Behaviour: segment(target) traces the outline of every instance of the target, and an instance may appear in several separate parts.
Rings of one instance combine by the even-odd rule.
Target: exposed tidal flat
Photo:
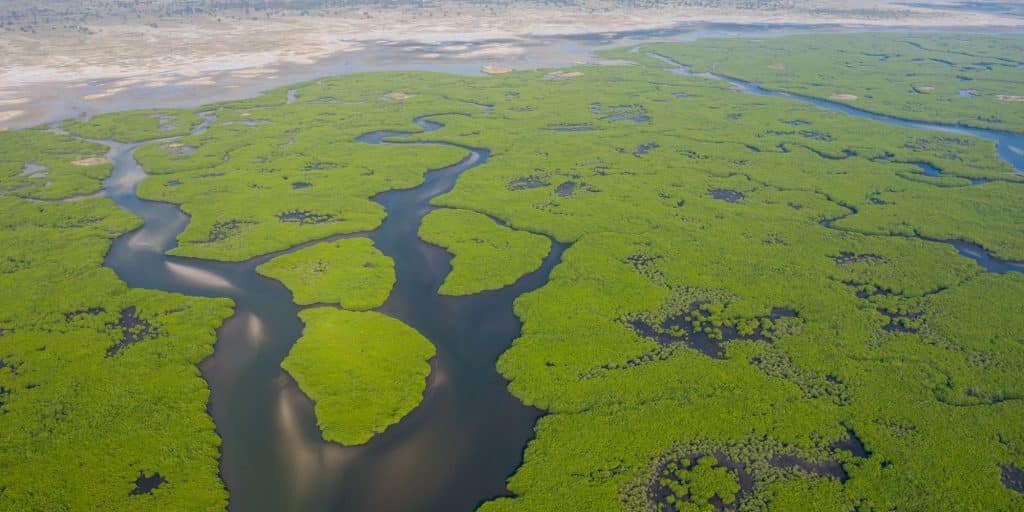
[[[31,301],[8,297],[2,318],[4,433],[27,438],[3,447],[0,508],[189,508],[251,510],[562,510],[704,510],[1014,510],[1024,506],[1018,482],[1022,460],[1024,281],[1013,261],[1024,259],[1020,175],[987,131],[951,132],[946,125],[909,126],[854,111],[829,111],[799,98],[754,96],[726,82],[682,74],[640,50],[612,54],[636,65],[513,72],[484,78],[422,73],[363,74],[319,80],[197,110],[116,114],[90,123],[89,134],[114,138],[113,127],[137,123],[151,131],[105,143],[37,130],[0,134],[11,150],[4,162],[4,289],[25,289]],[[106,425],[89,414],[117,409],[125,432],[152,432],[116,452],[65,449],[70,429],[87,441]],[[36,487],[55,459],[111,468],[107,474],[73,474],[58,493]],[[209,354],[213,328],[230,314],[226,299],[233,299],[236,312],[219,328],[217,350],[199,366],[210,387],[209,405],[193,365]],[[339,257],[360,272],[368,279],[340,283],[329,277]],[[163,388],[153,395],[133,364],[147,357]],[[927,36],[971,39],[988,48],[1014,47],[1020,37]],[[72,162],[101,157],[111,162],[84,177],[71,171]],[[457,276],[465,290],[491,290],[464,296],[437,295]],[[108,197],[60,204],[51,200],[103,189]],[[129,388],[119,393],[95,392],[97,380]],[[283,266],[280,284],[255,270]],[[364,360],[344,355],[364,344],[374,347]],[[373,297],[345,304],[350,286]],[[335,303],[300,313],[296,301]],[[64,170],[41,179],[34,163]],[[676,59],[686,44],[655,49]],[[29,283],[62,281],[58,292]],[[553,131],[551,126],[589,126],[591,130]]]

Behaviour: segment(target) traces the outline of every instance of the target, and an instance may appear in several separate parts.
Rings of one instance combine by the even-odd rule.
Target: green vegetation
[[[550,248],[550,241],[542,236],[512,229],[496,223],[486,216],[472,211],[449,209],[441,209],[430,212],[424,219],[418,235],[424,240],[444,248],[454,255],[452,262],[452,270],[438,292],[447,295],[468,295],[487,290],[499,289],[513,283],[522,276],[539,268]]]
[[[796,102],[746,96],[713,81],[681,77],[646,66],[640,69],[582,68],[584,76],[537,85],[524,74],[502,78],[504,89],[517,94],[495,99],[495,128],[487,131],[487,122],[452,120],[444,133],[468,134],[445,139],[494,150],[486,172],[468,174],[437,204],[483,211],[515,226],[574,242],[547,286],[516,301],[516,312],[524,321],[523,335],[500,359],[499,368],[523,402],[548,410],[510,487],[516,497],[487,502],[482,510],[552,510],[567,502],[586,510],[654,509],[658,502],[652,475],[666,453],[724,453],[747,464],[754,485],[735,499],[739,510],[810,508],[824,510],[875,509],[1012,509],[1024,506],[1022,496],[1001,484],[999,466],[1020,459],[1024,445],[1014,426],[1023,417],[1021,380],[1001,372],[1024,369],[1020,305],[1024,292],[1021,275],[987,275],[949,246],[912,237],[975,239],[1003,257],[1022,258],[1024,234],[1011,220],[1020,217],[1021,179],[994,158],[993,145],[976,139],[911,131],[826,112]],[[949,176],[990,173],[998,181],[984,185],[937,186],[906,162],[933,162]],[[619,105],[642,105],[649,122],[604,120]],[[867,446],[868,455],[834,448],[852,435]],[[591,125],[592,131],[540,132],[550,125]],[[556,193],[566,180],[578,184],[570,196]],[[994,300],[1000,304],[981,317],[970,317]]]
[[[676,511],[715,511],[714,499],[725,505],[731,505],[735,500],[740,487],[735,475],[725,468],[717,465],[715,456],[705,455],[695,461],[685,458],[679,463],[669,462],[658,479],[658,484],[667,491],[664,501]]]
[[[212,352],[215,329],[232,311],[230,300],[187,297],[163,292],[129,289],[110,270],[101,265],[111,239],[136,227],[140,221],[105,199],[87,199],[76,202],[33,202],[13,196],[0,197],[0,284],[0,307],[0,510],[224,510],[228,497],[218,476],[218,440],[206,408],[209,392],[195,365]],[[110,165],[101,165],[102,173],[84,168],[76,174],[66,161],[105,152],[104,148],[36,130],[0,133],[5,168],[19,168],[27,162],[39,162],[50,168],[51,187],[19,190],[19,194],[56,198],[96,190],[98,179],[106,175]],[[156,488],[136,485],[140,476],[151,477]],[[20,179],[7,176],[5,186]]]
[[[860,109],[908,119],[939,122],[1022,133],[1024,129],[1024,38],[1018,34],[988,37],[975,35],[967,36],[944,33],[873,33],[823,36],[817,34],[753,40],[748,38],[708,39],[685,45],[648,45],[644,46],[702,72],[707,71],[758,83],[765,88],[843,102]]]
[[[260,274],[279,280],[293,292],[296,304],[305,305],[320,303],[337,303],[348,310],[368,310],[381,306],[387,298],[395,281],[394,262],[375,248],[372,241],[366,238],[355,238],[332,242],[324,242],[277,257],[256,268]]]
[[[303,392],[316,402],[316,414],[324,439],[348,445],[361,444],[398,421],[416,406],[422,398],[430,368],[427,362],[435,353],[433,345],[414,329],[397,320],[376,312],[353,312],[324,307],[301,311],[300,316],[306,326],[302,335],[282,365],[296,380]]]
[[[139,193],[144,198],[177,203],[193,218],[171,254],[236,261],[328,236],[369,230],[377,227],[385,215],[382,207],[369,199],[380,192],[417,186],[426,171],[459,161],[466,152],[452,147],[391,147],[368,145],[354,140],[364,132],[381,129],[420,130],[410,122],[413,117],[440,111],[479,110],[461,103],[416,97],[397,102],[381,97],[391,90],[388,78],[376,74],[325,80],[298,88],[300,102],[285,106],[284,90],[256,99],[213,106],[218,119],[207,132],[162,144],[149,144],[135,153],[148,172],[159,175],[142,183]]]
[[[108,148],[99,144],[85,142],[39,129],[3,132],[0,138],[0,195],[14,195],[22,197],[40,199],[57,199],[96,192],[101,189],[101,180],[108,176],[112,168],[110,162],[102,157]]]
[[[67,120],[61,124],[61,128],[71,133],[88,139],[113,140],[120,142],[134,142],[185,135],[201,122],[200,117],[193,112],[185,110],[161,109],[151,109],[119,113],[101,114],[86,120]]]
[[[654,510],[725,503],[738,510],[1024,510],[1024,495],[1003,484],[1002,467],[1024,467],[1024,311],[1024,275],[990,274],[938,238],[973,241],[1003,259],[1024,259],[1024,179],[996,156],[994,143],[967,136],[904,129],[830,112],[793,100],[749,96],[719,81],[676,75],[655,59],[623,50],[609,55],[636,60],[635,66],[584,66],[479,78],[413,72],[354,75],[295,85],[298,101],[286,105],[284,89],[250,100],[208,106],[218,117],[206,133],[141,147],[137,157],[154,176],[141,184],[142,196],[180,204],[193,217],[175,254],[236,261],[331,235],[373,229],[385,215],[374,194],[421,183],[425,171],[460,160],[465,151],[445,146],[362,144],[359,134],[382,129],[418,131],[411,118],[431,114],[446,127],[410,140],[438,140],[491,150],[491,160],[461,176],[454,190],[437,198],[422,235],[456,254],[449,292],[496,287],[535,267],[534,242],[514,242],[521,233],[542,233],[571,244],[546,286],[517,300],[514,311],[524,321],[522,335],[497,363],[516,397],[546,411],[509,487],[513,495],[482,504],[484,512],[560,510]],[[227,313],[226,303],[148,292],[129,292],[98,264],[109,238],[134,224],[103,200],[38,205],[9,195],[0,199],[7,224],[0,277],[6,289],[26,290],[0,307],[5,361],[20,362],[0,369],[7,420],[25,415],[0,453],[0,485],[18,508],[59,508],[77,496],[106,510],[130,507],[118,499],[172,500],[149,508],[223,508],[223,492],[215,480],[215,437],[201,406],[204,391],[191,365],[209,348],[209,328]],[[383,315],[319,308],[302,312],[307,328],[284,365],[313,400],[325,438],[348,444],[362,443],[413,409],[422,396],[433,347],[411,328]],[[912,38],[955,63],[968,52],[993,63],[990,73],[1017,77],[1001,63],[1020,53],[1015,39],[937,34]],[[141,318],[176,343],[138,343],[104,356],[116,344],[115,318]],[[124,488],[138,472],[159,472],[168,482],[141,499],[94,480],[97,466]],[[814,58],[815,71],[803,70],[792,80],[853,85],[844,59]],[[958,87],[952,74],[931,72],[934,61],[902,59],[900,72],[926,76],[934,92]],[[1019,129],[1014,102],[973,102],[971,108],[1005,129]],[[162,365],[143,366],[153,378],[139,383],[107,367],[159,349]],[[817,55],[906,36],[816,36]],[[91,395],[96,381],[124,386],[94,396],[104,421],[65,414]],[[26,379],[34,364],[41,368],[38,380],[90,378],[45,396]],[[672,57],[725,55],[702,43],[656,47]],[[758,50],[727,42],[729,61],[749,68]],[[60,343],[62,323],[87,325],[88,342]],[[56,423],[84,436],[67,445],[68,430],[37,436],[38,426]],[[106,447],[108,439],[132,439],[147,431],[137,446]],[[57,490],[38,491],[55,473],[67,479]],[[91,359],[51,354],[57,350],[89,351]],[[899,96],[876,84],[868,99]],[[946,120],[971,123],[955,105]],[[938,167],[941,177],[924,175],[917,162]],[[158,449],[148,432],[172,433]],[[305,277],[301,250],[290,269]],[[874,83],[872,68],[858,68],[858,78]],[[926,119],[940,119],[932,110],[908,106]],[[311,293],[327,286],[299,281]],[[161,429],[136,428],[159,419]],[[911,116],[879,102],[887,113]],[[763,43],[796,46],[793,39]]]

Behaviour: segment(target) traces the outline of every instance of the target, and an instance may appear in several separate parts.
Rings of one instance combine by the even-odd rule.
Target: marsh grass
[[[1012,34],[991,36],[932,33],[875,33],[827,36],[803,35],[754,40],[745,38],[707,39],[684,45],[650,45],[679,62],[690,65],[698,72],[712,72],[757,83],[766,88],[846,103],[857,108],[907,119],[937,122],[1020,133],[1024,131],[1024,105],[1014,99],[1024,86],[1024,37]]]
[[[414,329],[397,320],[377,312],[355,312],[325,308],[314,308],[299,313],[306,327],[282,365],[296,380],[301,388],[315,403],[317,420],[325,439],[347,445],[362,444],[400,419],[417,405],[422,398],[430,368],[428,361],[436,353],[433,345]]]
[[[594,66],[467,77],[412,72],[349,75],[292,86],[294,103],[281,88],[258,98],[203,107],[218,116],[207,132],[180,139],[190,155],[153,142],[136,153],[151,177],[139,186],[142,197],[179,204],[192,218],[174,254],[237,261],[332,235],[374,229],[386,213],[372,198],[386,190],[415,187],[427,172],[463,159],[464,150],[445,146],[360,144],[356,137],[375,130],[417,132],[406,140],[448,142],[491,150],[489,161],[463,174],[453,191],[435,198],[422,234],[456,254],[450,287],[463,291],[499,286],[528,271],[544,246],[538,233],[571,244],[545,286],[515,301],[523,333],[496,363],[515,397],[545,410],[521,467],[507,482],[512,495],[485,502],[482,511],[658,509],[648,485],[667,460],[716,454],[716,463],[674,480],[700,486],[705,505],[731,494],[726,461],[741,462],[754,480],[730,504],[739,510],[1024,510],[1024,496],[1014,488],[1023,459],[1024,275],[989,273],[943,240],[969,240],[1002,259],[1024,259],[1024,189],[1021,176],[997,157],[994,142],[967,136],[912,130],[829,112],[793,100],[748,96],[716,81],[673,74],[654,58],[622,51],[634,66]],[[101,198],[70,204],[32,203],[17,196],[28,162],[45,164],[62,194],[96,189],[102,171],[61,172],[66,161],[99,153],[96,147],[58,138],[31,131],[0,133],[2,147],[27,148],[3,159],[0,283],[10,294],[1,307],[3,434],[0,508],[217,509],[227,502],[216,472],[216,436],[203,408],[208,393],[193,365],[210,351],[214,328],[230,311],[229,303],[126,288],[99,263],[111,239],[139,223]],[[988,101],[999,77],[1012,84],[1020,70],[1006,67],[1019,53],[1017,39],[930,33],[926,36],[815,36],[811,57],[795,53],[796,39],[760,41],[779,55],[771,57],[744,40],[658,47],[666,55],[722,61],[716,70],[787,77],[776,86],[809,95],[856,94],[855,105],[897,115],[1020,130],[1017,107]],[[421,399],[433,347],[410,327],[380,314],[319,308],[302,312],[307,329],[284,365],[315,403],[325,438],[349,444],[363,442],[407,413]],[[119,315],[131,306],[156,331],[106,357],[106,351],[125,338]],[[970,112],[930,99],[948,96],[964,73],[972,78]],[[669,344],[635,331],[627,320],[646,318],[673,337]],[[871,55],[875,44],[901,47],[898,72]],[[167,478],[152,494],[130,495],[140,474]],[[442,112],[445,127],[423,135],[411,119]],[[718,349],[711,356],[684,343],[698,328]],[[897,73],[917,73],[918,94],[906,100]],[[146,114],[111,114],[103,123],[142,121]],[[814,468],[823,461],[835,461],[847,479]],[[619,121],[608,106],[620,106],[643,122]],[[837,447],[855,431],[863,451]],[[910,161],[942,169],[935,178]],[[954,63],[958,69],[923,58],[919,53]],[[291,222],[296,212],[319,222]],[[494,105],[489,114],[471,104]]]
[[[295,303],[302,305],[335,303],[348,310],[368,310],[381,306],[387,298],[395,281],[394,261],[375,248],[373,242],[366,238],[353,238],[331,242],[324,242],[277,257],[256,268],[260,274],[279,280],[292,291]]]
[[[445,295],[469,295],[487,290],[499,289],[512,284],[522,276],[539,268],[551,247],[550,240],[543,236],[516,230],[496,223],[485,215],[470,211],[449,209],[437,209],[426,215],[418,233],[423,240],[444,248],[453,255],[452,270],[439,289],[439,293]]]

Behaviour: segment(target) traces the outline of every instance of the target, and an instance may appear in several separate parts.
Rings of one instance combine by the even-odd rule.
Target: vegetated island
[[[446,208],[432,211],[425,216],[418,235],[426,241],[444,248],[453,255],[451,271],[439,289],[439,293],[445,295],[469,295],[483,291],[499,289],[514,283],[520,277],[539,268],[550,249],[550,240],[541,235],[516,230],[499,224],[486,216],[476,212]]]
[[[398,421],[419,404],[430,369],[428,362],[435,352],[433,345],[415,330],[398,320],[376,312],[355,312],[380,307],[386,300],[395,281],[394,261],[377,250],[370,238],[359,237],[329,242],[322,242],[276,257],[256,268],[259,273],[280,281],[293,292],[297,305],[338,304],[343,310],[327,307],[319,307],[302,311],[299,318],[306,324],[303,333],[281,365],[295,379],[300,389],[315,402],[315,411],[324,439],[348,445],[362,444]]]
[[[347,445],[361,444],[398,421],[419,404],[426,386],[426,378],[430,371],[429,360],[435,353],[434,346],[418,332],[400,321],[377,312],[354,312],[322,307],[302,311],[299,316],[306,325],[303,334],[281,365],[298,381],[299,387],[315,402],[317,420],[325,439]]]
[[[382,254],[368,238],[358,237],[331,242],[323,242],[272,259],[256,268],[260,274],[279,280],[294,293],[294,302],[301,305],[337,303],[346,310],[369,310],[381,306],[387,298],[395,281],[394,261]]]

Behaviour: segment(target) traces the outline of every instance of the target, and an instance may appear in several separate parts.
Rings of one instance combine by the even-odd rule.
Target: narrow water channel
[[[763,88],[759,84],[708,72],[694,72],[691,67],[674,60],[664,55],[649,51],[647,55],[666,63],[673,68],[674,73],[722,81],[730,84],[736,90],[752,95],[799,100],[827,110],[900,127],[961,135],[967,135],[995,141],[1000,158],[1007,162],[1019,173],[1024,173],[1024,135],[1007,132],[928,122],[916,121],[865,111],[842,103],[806,96]]]
[[[370,236],[380,250],[395,260],[397,282],[387,302],[379,310],[418,329],[438,347],[423,402],[400,422],[362,446],[346,447],[322,441],[311,403],[279,365],[303,330],[291,293],[278,282],[257,275],[256,266],[287,250],[236,263],[167,256],[190,219],[175,205],[138,199],[135,188],[146,175],[132,155],[139,145],[102,141],[111,147],[108,157],[115,163],[112,175],[105,183],[105,195],[144,220],[144,226],[115,240],[104,262],[132,287],[156,289],[197,296],[228,297],[236,302],[236,313],[219,329],[215,353],[199,367],[212,390],[209,409],[222,439],[221,471],[234,511],[469,511],[484,500],[508,494],[504,483],[521,463],[522,454],[541,412],[522,404],[507,392],[507,383],[495,370],[495,360],[520,333],[521,324],[512,312],[513,299],[543,285],[567,246],[555,242],[541,269],[500,290],[463,297],[441,297],[435,293],[450,269],[450,257],[443,249],[419,241],[417,231],[423,216],[432,209],[430,199],[451,189],[462,172],[487,162],[489,150],[459,146],[468,153],[458,164],[427,172],[424,183],[412,189],[386,192],[374,198],[389,214],[380,227],[372,232],[334,237]],[[967,133],[999,141],[1000,155],[1020,170],[1024,157],[1013,150],[1024,146],[1017,135],[1005,140],[995,133],[898,120],[830,104],[826,108],[901,126]],[[1019,264],[998,261],[976,247],[957,243],[961,253],[996,271],[1022,271]],[[410,134],[398,132],[372,132],[357,139],[370,144],[406,143],[395,140]],[[441,129],[442,123],[419,117],[415,122],[426,132]],[[215,120],[213,114],[204,114],[203,131]]]
[[[647,55],[668,64],[674,73],[721,81],[731,84],[735,90],[752,95],[798,100],[831,111],[905,128],[972,136],[996,142],[998,156],[1013,167],[1016,172],[1024,174],[1024,134],[1019,134],[935,123],[913,121],[857,109],[844,104],[812,97],[765,89],[758,84],[707,72],[695,72],[688,66],[666,56],[655,52],[648,52]],[[1002,260],[996,257],[979,245],[960,240],[940,240],[917,237],[931,242],[948,243],[958,250],[960,255],[974,260],[988,272],[1002,273],[1011,272],[1024,272],[1024,262]],[[928,164],[914,163],[921,168],[923,173],[930,176],[938,176],[941,172]],[[985,185],[989,180],[969,180],[971,185]],[[821,226],[829,228],[836,219],[822,221]],[[857,211],[851,208],[850,216]]]

